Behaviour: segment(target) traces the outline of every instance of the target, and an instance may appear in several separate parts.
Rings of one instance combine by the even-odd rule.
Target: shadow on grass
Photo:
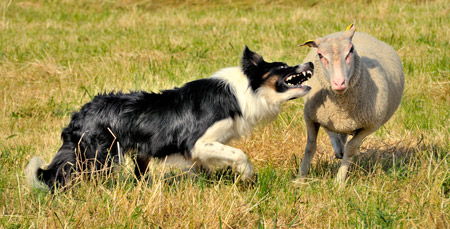
[[[421,138],[416,144],[405,144],[400,142],[394,145],[387,145],[373,149],[362,149],[360,154],[354,158],[354,163],[352,167],[352,172],[357,170],[364,175],[368,175],[377,173],[377,170],[380,169],[387,174],[400,178],[405,178],[412,174],[417,173],[420,165],[424,163],[428,164],[430,159],[435,161],[450,160],[447,156],[448,150],[440,146],[433,144],[424,144]]]
[[[444,160],[450,161],[449,150],[444,147],[434,144],[428,144],[423,142],[423,137],[415,143],[411,143],[398,142],[395,144],[387,144],[374,148],[370,147],[361,147],[359,151],[360,153],[353,158],[353,163],[349,170],[349,177],[360,177],[378,174],[382,171],[384,174],[398,178],[407,178],[412,174],[416,173],[420,165],[424,163],[429,163],[430,159],[436,162]],[[324,157],[319,157],[316,162],[312,164],[308,176],[326,179],[334,178],[341,164],[341,159],[331,159]],[[301,160],[294,158],[295,164],[300,165]],[[298,171],[299,166],[296,166],[297,172],[298,175]],[[450,179],[448,182],[450,187]]]
[[[254,178],[248,182],[244,182],[240,181],[239,175],[232,172],[231,168],[219,169],[213,172],[202,170],[185,171],[177,170],[170,171],[163,174],[153,173],[148,174],[144,181],[138,180],[132,172],[123,169],[117,173],[112,173],[107,175],[101,174],[93,179],[84,179],[84,182],[75,179],[74,186],[89,185],[93,186],[100,185],[110,189],[120,187],[121,189],[128,190],[136,188],[138,184],[150,187],[156,184],[162,184],[169,189],[173,189],[191,184],[200,188],[209,188],[218,185],[236,185],[241,190],[251,190],[257,188],[265,196],[276,183],[279,186],[287,185],[297,176],[301,158],[294,158],[295,165],[292,170],[287,171],[274,168],[269,165],[260,168],[255,174]],[[396,144],[385,144],[372,149],[371,146],[360,149],[360,154],[354,157],[354,162],[350,168],[349,177],[352,180],[360,180],[370,177],[383,175],[395,179],[407,179],[413,175],[417,174],[424,163],[428,166],[430,159],[437,163],[444,161],[450,162],[450,156],[447,156],[449,149],[433,144],[425,144],[421,139],[414,143],[397,142]],[[315,163],[312,164],[308,177],[313,179],[317,178],[321,180],[334,179],[342,161],[338,159],[329,159],[329,157],[318,157]],[[450,176],[442,186],[446,195],[450,194]]]

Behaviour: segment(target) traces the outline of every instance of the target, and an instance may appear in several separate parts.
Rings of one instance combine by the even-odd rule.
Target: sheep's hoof
[[[291,182],[295,185],[301,185],[306,184],[306,179],[303,177],[299,177],[297,178],[293,181]]]
[[[338,159],[342,159],[343,157],[343,152],[335,152],[335,157]]]
[[[334,181],[334,184],[339,187],[345,187],[346,183],[346,177],[347,171],[345,167],[341,166],[339,169],[339,170]]]
[[[346,183],[345,179],[344,181],[336,179],[334,181],[334,187],[338,188],[339,190],[346,187]]]
[[[310,183],[319,181],[319,180],[311,178],[303,177],[299,177],[292,181],[292,184],[295,186],[309,185]]]

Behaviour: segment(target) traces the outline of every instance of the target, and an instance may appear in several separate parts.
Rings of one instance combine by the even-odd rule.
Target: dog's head
[[[280,62],[274,62],[270,63],[265,61],[260,55],[252,51],[246,46],[242,58],[242,68],[244,73],[248,78],[251,89],[256,93],[263,91],[269,94],[271,100],[276,100],[273,102],[282,102],[304,96],[312,89],[304,83],[312,76],[314,67],[311,62],[289,67],[286,63]]]

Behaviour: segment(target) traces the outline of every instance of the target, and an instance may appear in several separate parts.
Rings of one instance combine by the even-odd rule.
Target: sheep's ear
[[[318,46],[314,40],[309,40],[297,46],[306,46],[313,47],[317,48]]]
[[[348,26],[347,27],[345,33],[347,37],[351,40],[355,32],[356,28],[355,26],[356,22],[354,21],[353,23]]]
[[[252,51],[251,51],[246,45],[243,53],[242,62],[243,67],[244,66],[247,67],[250,65],[257,66],[264,62],[263,57],[258,54]]]
[[[354,28],[355,22],[353,22],[353,23],[346,27],[345,31],[349,31],[353,26]]]

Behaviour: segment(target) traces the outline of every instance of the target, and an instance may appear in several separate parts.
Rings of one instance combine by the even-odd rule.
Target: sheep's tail
[[[40,157],[36,156],[29,161],[29,162],[26,168],[25,167],[25,172],[27,183],[33,188],[37,188],[46,191],[50,190],[49,189],[49,187],[42,181],[38,178],[38,171],[45,163]]]

